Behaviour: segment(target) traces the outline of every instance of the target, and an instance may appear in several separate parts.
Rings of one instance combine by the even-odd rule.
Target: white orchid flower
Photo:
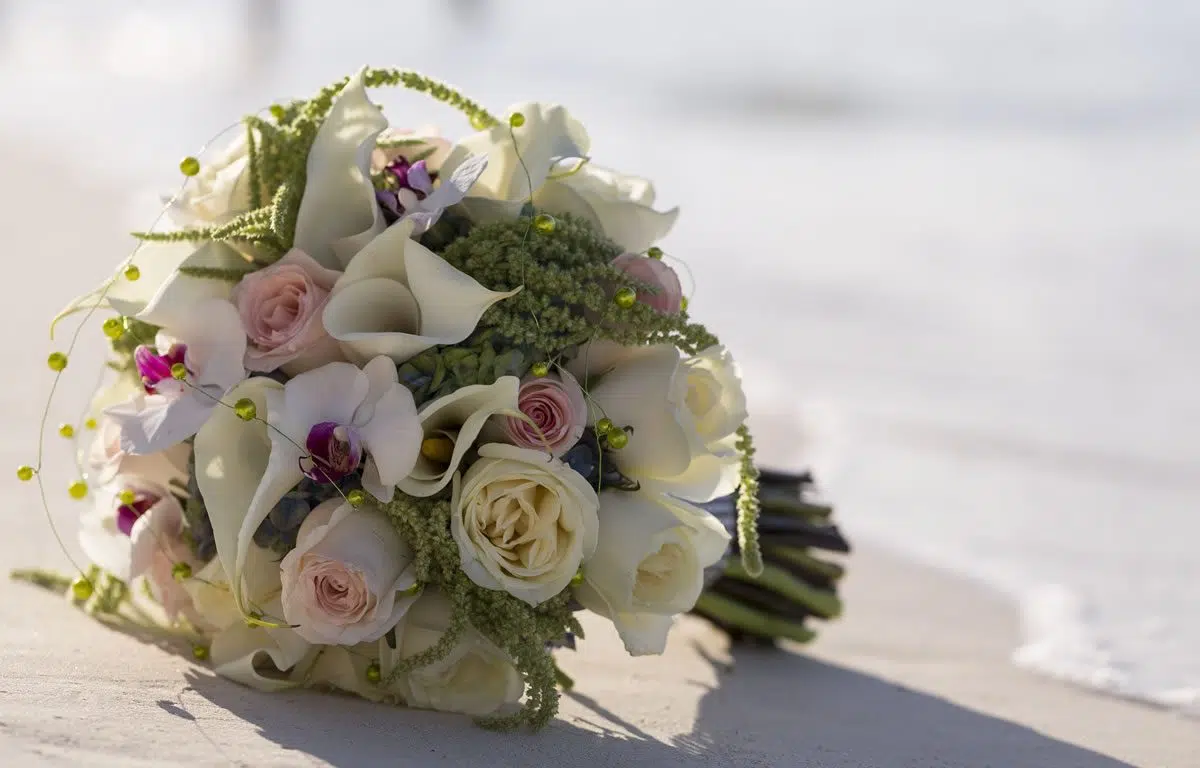
[[[599,540],[594,556],[583,566],[584,582],[576,588],[575,595],[586,608],[612,619],[629,653],[639,655],[662,653],[673,616],[691,610],[703,589],[703,570],[724,556],[730,537],[720,521],[704,510],[665,495],[643,491],[606,493],[601,496]]]
[[[376,358],[363,369],[338,361],[299,375],[283,386],[267,378],[250,378],[228,394],[231,401],[247,397],[272,426],[270,430],[261,421],[243,422],[231,409],[221,408],[196,436],[195,447],[197,480],[212,522],[218,556],[234,585],[241,584],[254,532],[279,500],[306,476],[323,481],[336,481],[362,466],[364,489],[382,501],[391,501],[395,483],[410,473],[420,447],[420,430],[411,394],[398,383],[394,365],[385,358]],[[247,606],[238,591],[238,608]]]
[[[459,343],[473,332],[480,317],[493,304],[520,291],[492,292],[411,238],[413,221],[402,221],[386,230],[355,255],[334,288],[322,316],[327,332],[341,343],[343,350],[351,360],[360,362],[381,355],[400,363],[433,346]]]
[[[727,441],[706,442],[698,430],[694,408],[698,405],[697,393],[689,380],[689,367],[674,346],[666,344],[626,349],[622,355],[606,355],[611,368],[588,388],[593,421],[606,417],[619,427],[631,427],[630,439],[624,448],[611,454],[621,472],[645,487],[695,502],[703,502],[734,492],[739,480],[739,457]]]
[[[122,450],[133,455],[157,453],[191,437],[203,426],[226,392],[246,377],[243,366],[246,338],[237,310],[227,300],[211,299],[195,304],[183,311],[175,312],[171,327],[158,332],[155,349],[144,345],[135,350],[135,363],[144,387],[128,400],[108,408],[103,412],[120,426]],[[177,380],[174,376],[175,364],[182,364],[186,370],[185,379]]]
[[[490,385],[468,385],[424,405],[418,414],[422,435],[422,447],[431,442],[433,447],[422,451],[409,475],[397,483],[399,489],[410,496],[427,497],[436,494],[448,485],[466,454],[472,447],[491,416],[500,412],[517,412],[520,380],[513,376],[503,376]]]

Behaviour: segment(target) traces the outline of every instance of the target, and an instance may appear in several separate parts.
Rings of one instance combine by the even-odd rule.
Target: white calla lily
[[[511,106],[509,114],[520,113],[524,119],[523,125],[515,127],[505,123],[471,135],[457,142],[442,165],[443,175],[452,173],[473,155],[486,156],[489,162],[486,170],[471,189],[471,193],[463,202],[464,207],[477,221],[516,216],[535,191],[542,187],[554,167],[563,160],[585,158],[590,143],[585,128],[560,105],[526,102]]]
[[[187,345],[182,361],[187,371],[186,381],[177,381],[171,378],[156,382],[153,391],[139,390],[127,401],[107,408],[104,413],[120,426],[122,450],[131,454],[150,454],[165,450],[197,433],[229,389],[245,378],[243,365],[246,337],[237,310],[227,300],[212,299],[196,303],[178,314],[169,330],[160,331],[157,341],[160,354],[166,355],[179,344]]]
[[[489,290],[410,237],[414,225],[411,220],[400,222],[386,230],[357,253],[335,286],[324,311],[323,320],[328,334],[340,342],[348,357],[359,362],[381,355],[400,363],[433,346],[458,343],[471,334],[483,313],[495,303],[520,291],[497,292]]]
[[[731,538],[719,521],[706,511],[665,495],[643,491],[634,493],[609,493],[602,496],[600,534],[595,554],[584,566],[584,581],[575,591],[576,597],[588,609],[612,619],[630,653],[635,655],[662,653],[672,616],[691,610],[703,589],[703,569],[721,559]]]
[[[661,213],[652,207],[655,195],[652,184],[648,180],[589,164],[549,177],[542,187],[535,192],[533,202],[536,208],[555,214],[572,214],[588,221],[628,252],[641,253],[668,234],[678,216],[678,207]]]
[[[209,662],[217,674],[245,685],[264,691],[277,691],[303,684],[305,673],[318,651],[290,628],[282,625],[281,587],[280,570],[273,553],[252,545],[247,552],[247,566],[241,579],[242,587],[235,590],[218,556],[184,584],[191,597],[194,610],[202,624],[213,630]],[[244,621],[243,594],[246,604],[263,615],[263,625],[249,625]],[[264,663],[267,658],[280,674],[264,674]]]
[[[441,462],[422,453],[408,476],[396,484],[402,492],[415,497],[426,497],[436,494],[448,485],[464,457],[473,445],[492,415],[506,411],[517,412],[520,381],[517,377],[506,376],[489,385],[468,385],[423,406],[418,415],[424,440],[448,439],[452,445],[448,462]]]
[[[308,156],[306,183],[296,223],[294,245],[328,268],[337,269],[344,267],[359,250],[385,229],[385,223],[375,197],[370,175],[371,163],[377,137],[389,125],[381,112],[367,97],[364,81],[365,70],[359,70],[336,97],[318,132]]]

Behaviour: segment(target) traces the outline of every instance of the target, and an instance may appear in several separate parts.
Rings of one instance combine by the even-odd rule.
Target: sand
[[[1018,638],[1012,606],[982,587],[898,559],[875,547],[859,546],[846,587],[847,616],[806,649],[728,648],[723,637],[698,620],[684,619],[662,658],[629,659],[611,629],[591,620],[578,653],[563,652],[561,663],[578,684],[563,700],[561,716],[543,733],[491,734],[459,716],[394,709],[312,692],[266,695],[228,683],[170,650],[99,625],[55,597],[26,585],[0,582],[0,765],[161,765],[530,765],[995,766],[1170,766],[1200,766],[1200,726],[1178,715],[1064,686],[1017,670],[1007,660]],[[119,181],[73,178],[69,169],[18,146],[0,144],[6,172],[0,176],[8,292],[4,320],[13,341],[0,409],[6,427],[0,453],[10,467],[32,459],[43,394],[51,378],[41,363],[52,348],[41,331],[45,318],[107,271],[128,243],[118,235],[129,187]],[[8,474],[0,481],[7,508],[0,546],[0,568],[64,564],[31,488]],[[74,539],[73,519],[80,507],[62,492],[71,475],[67,449],[50,433],[57,471],[46,470],[51,504],[66,539]],[[82,355],[72,362],[63,407],[49,422],[72,417],[93,376]]]

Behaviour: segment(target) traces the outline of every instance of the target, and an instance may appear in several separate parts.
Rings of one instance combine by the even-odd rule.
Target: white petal
[[[691,461],[691,447],[687,434],[677,419],[676,386],[675,378],[680,362],[679,351],[670,345],[658,345],[633,350],[629,357],[590,388],[589,394],[596,418],[606,416],[619,426],[631,426],[635,429],[627,446],[620,451],[618,463],[622,472],[634,479],[668,477],[680,474],[687,469]]]
[[[439,339],[438,344],[448,344],[460,342],[473,332],[482,314],[495,303],[518,293],[520,288],[505,292],[491,291],[417,242],[410,242],[404,251],[409,286],[421,309],[421,335]]]
[[[371,157],[377,136],[387,127],[387,121],[379,110],[367,97],[361,71],[353,77],[334,100],[331,110],[319,129],[307,161],[307,179],[296,225],[294,244],[326,267],[337,268],[346,264],[352,254],[382,230],[383,223],[369,175]],[[340,254],[335,254],[335,243],[339,243]]]
[[[144,455],[157,453],[168,449],[196,434],[208,420],[215,407],[213,401],[202,393],[190,390],[177,397],[157,395],[138,394],[128,401],[106,409],[104,414],[115,421],[121,429],[121,449],[132,455]]]
[[[94,506],[83,514],[80,521],[79,542],[84,553],[91,562],[120,579],[128,580],[130,576],[132,553],[132,544],[130,538],[117,529],[113,509],[111,493],[99,493],[94,500]]]
[[[668,533],[682,524],[669,507],[652,495],[640,492],[610,492],[601,495],[599,536],[595,553],[584,567],[584,583],[575,593],[585,607],[603,615],[611,616],[621,612],[631,612],[635,607],[633,593],[639,565],[645,558],[658,551]]]
[[[210,648],[210,662],[215,672],[223,677],[259,690],[271,692],[299,686],[303,683],[303,675],[269,676],[262,673],[264,657],[282,672],[287,673],[300,666],[313,651],[312,647],[291,629],[251,627],[241,623],[234,623],[214,636]]]
[[[423,437],[450,436],[455,440],[450,464],[444,466],[419,455],[410,475],[396,483],[400,490],[412,496],[421,497],[431,496],[446,487],[464,457],[475,441],[491,415],[506,409],[516,411],[520,380],[512,376],[506,376],[489,385],[469,385],[425,405],[418,414]]]
[[[612,619],[625,646],[626,650],[631,656],[660,655],[664,652],[668,634],[674,622],[674,616],[645,613],[624,613],[615,615]]]
[[[476,181],[486,168],[488,160],[486,155],[475,155],[468,158],[424,200],[420,202],[418,211],[409,214],[404,218],[413,220],[416,235],[426,231],[437,221],[443,210],[462,201]]]
[[[740,460],[736,455],[719,456],[705,453],[694,456],[684,473],[669,477],[648,478],[640,481],[644,488],[660,491],[687,501],[702,503],[733,493],[740,483]]]
[[[238,311],[228,300],[210,299],[196,304],[178,318],[179,323],[169,329],[173,335],[188,345],[185,361],[189,370],[195,372],[195,384],[209,390],[214,396],[221,397],[230,388],[245,378],[244,359],[247,340]]]
[[[394,385],[376,404],[374,416],[360,431],[373,460],[373,473],[384,487],[394,486],[411,472],[416,463],[422,439],[422,432],[411,392],[398,384]],[[385,491],[388,498],[383,500],[390,500],[391,494]]]
[[[368,377],[359,368],[349,363],[335,362],[299,375],[287,383],[278,414],[272,413],[272,423],[293,441],[303,446],[312,427],[321,422],[333,422],[344,425],[353,424],[355,412],[367,396],[369,389]],[[273,432],[272,441],[284,441],[283,437]]]
[[[195,243],[158,243],[148,242],[140,245],[129,263],[137,267],[140,274],[138,280],[130,281],[119,275],[107,291],[106,297],[107,303],[120,314],[126,316],[135,316],[143,310],[154,296],[175,272],[198,249]]]
[[[388,278],[407,286],[407,277],[404,254],[413,232],[412,222],[402,221],[390,227],[373,239],[351,260],[333,290],[335,294],[346,286],[367,278]]]
[[[582,346],[576,357],[567,364],[567,369],[583,386],[586,391],[604,375],[611,371],[619,364],[630,357],[634,350],[607,339],[597,339]]]
[[[145,307],[136,315],[138,319],[153,325],[172,327],[179,323],[182,316],[198,303],[216,299],[229,300],[232,294],[232,285],[225,280],[201,278],[183,274],[176,270],[169,275],[148,301]],[[190,254],[179,266],[184,267],[201,267],[236,270],[250,272],[251,267],[248,261],[227,244],[218,242],[206,242]],[[141,283],[147,276],[143,273],[136,282]]]
[[[351,284],[332,294],[324,310],[322,320],[329,335],[340,342],[344,353],[352,360],[362,362],[384,354],[395,362],[402,362],[438,343],[436,339],[430,339],[419,335],[420,310],[411,292],[403,283],[385,278],[369,278]]]
[[[194,446],[197,480],[213,529],[218,558],[227,574],[232,574],[234,601],[239,610],[246,610],[244,573],[254,530],[278,500],[303,477],[295,461],[282,461],[272,455],[272,440],[266,424],[258,420],[244,422],[231,409],[219,408],[197,435]],[[269,378],[255,377],[240,384],[228,394],[232,400],[247,398],[254,402],[259,414],[269,414],[268,396],[274,394],[277,400],[282,386]]]
[[[704,509],[676,501],[672,506],[678,518],[693,531],[690,539],[701,568],[705,568],[718,562],[725,555],[731,536],[719,519]]]

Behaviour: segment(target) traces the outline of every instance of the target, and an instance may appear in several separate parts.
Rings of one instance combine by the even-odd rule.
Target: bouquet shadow
[[[698,642],[686,653],[697,653],[715,667],[717,681],[701,694],[692,731],[663,740],[582,692],[569,692],[564,696],[593,716],[562,715],[540,734],[494,733],[470,726],[461,716],[377,705],[348,696],[335,699],[312,691],[266,694],[199,671],[188,674],[187,685],[208,702],[256,726],[258,735],[289,751],[301,753],[334,766],[461,764],[516,766],[548,764],[633,766],[738,765],[922,765],[936,755],[944,764],[965,767],[990,765],[998,754],[1009,764],[1069,765],[1087,768],[1131,768],[1127,764],[1046,736],[1024,726],[976,712],[943,699],[899,686],[882,679],[776,648],[734,643],[731,661],[714,658]],[[165,700],[159,707],[185,719],[196,720],[188,710]],[[212,734],[204,734],[215,746],[220,741]]]

